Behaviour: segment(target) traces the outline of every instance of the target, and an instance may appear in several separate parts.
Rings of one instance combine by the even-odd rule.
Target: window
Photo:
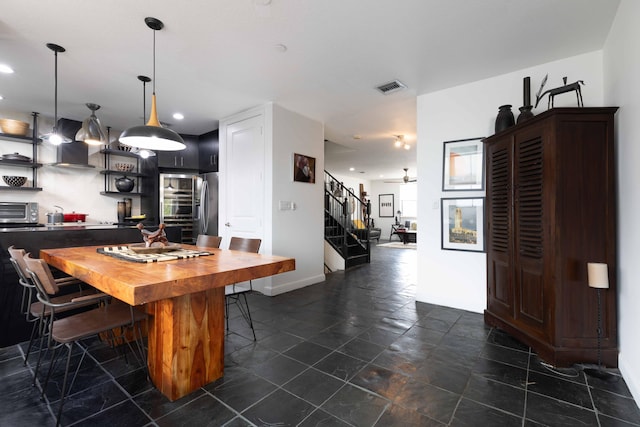
[[[400,204],[399,209],[401,213],[402,218],[417,218],[417,183],[413,182],[400,185]]]

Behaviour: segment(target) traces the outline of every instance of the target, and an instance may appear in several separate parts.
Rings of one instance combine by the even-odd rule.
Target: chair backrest
[[[261,243],[261,239],[253,238],[231,237],[229,245],[229,250],[236,250],[245,252],[258,253]]]
[[[48,265],[44,260],[40,259],[31,258],[31,254],[27,253],[23,258],[26,264],[28,272],[32,273],[31,276],[39,292],[43,291],[49,295],[54,295],[58,293],[59,289]]]
[[[11,259],[11,261],[14,266],[23,286],[28,286],[29,282],[29,276],[27,272],[27,268],[26,264],[24,260],[24,256],[27,255],[25,249],[15,248],[15,246],[10,246],[8,249]],[[22,283],[23,280],[26,283]]]
[[[214,248],[219,248],[222,238],[221,236],[215,236],[209,235],[201,234],[197,236],[196,246],[200,246]]]

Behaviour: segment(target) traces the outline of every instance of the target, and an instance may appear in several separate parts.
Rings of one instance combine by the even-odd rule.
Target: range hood
[[[67,144],[60,144],[57,148],[57,162],[50,164],[51,166],[71,168],[96,168],[88,163],[88,147],[84,142],[75,140],[75,135],[82,126],[82,122],[63,118],[57,121],[57,128],[60,133],[72,140],[72,142]]]

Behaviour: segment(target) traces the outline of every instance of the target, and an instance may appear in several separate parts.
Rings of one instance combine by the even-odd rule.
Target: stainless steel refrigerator
[[[218,172],[213,172],[200,175],[198,178],[197,184],[199,191],[197,215],[197,226],[198,234],[218,235]]]
[[[177,225],[182,227],[182,243],[194,243],[198,234],[206,234],[217,235],[218,209],[218,201],[217,196],[218,184],[217,173],[210,173],[201,175],[170,173],[172,174],[160,174],[160,222],[169,225]]]

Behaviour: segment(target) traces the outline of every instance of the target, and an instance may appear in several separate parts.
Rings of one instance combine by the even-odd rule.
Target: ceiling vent
[[[377,88],[381,93],[385,95],[405,89],[406,89],[406,85],[405,85],[401,82],[398,80],[393,80],[393,81],[383,84],[377,87]]]

